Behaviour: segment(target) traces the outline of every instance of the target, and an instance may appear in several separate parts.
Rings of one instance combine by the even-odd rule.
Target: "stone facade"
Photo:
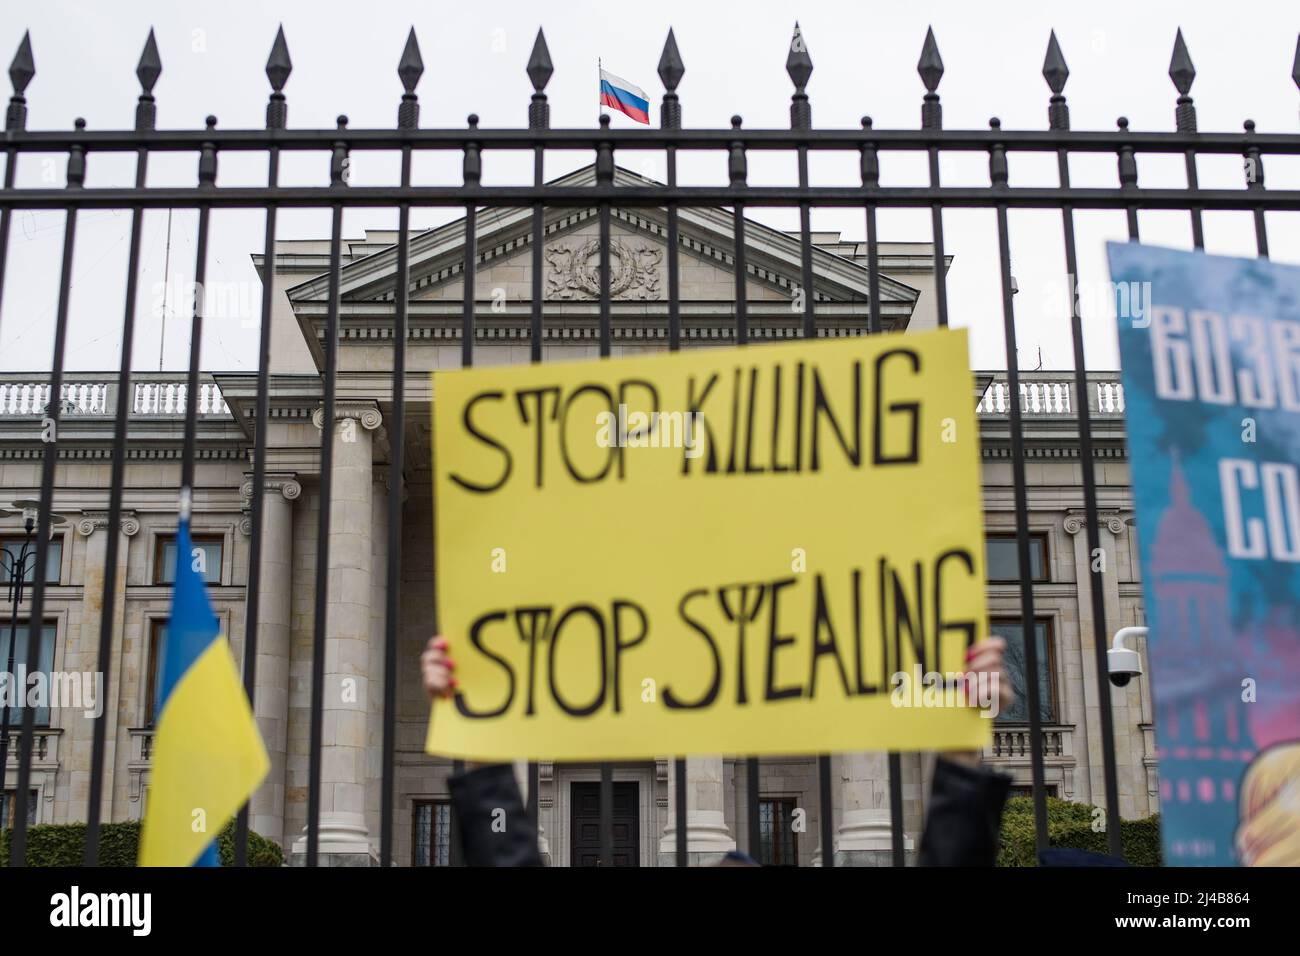
[[[422,753],[428,709],[414,665],[433,618],[428,371],[460,363],[460,223],[412,238],[406,420],[392,421],[393,233],[344,243],[338,393],[335,422],[322,421],[321,376],[328,243],[281,241],[273,275],[255,258],[273,298],[272,358],[255,709],[271,758],[271,774],[251,803],[253,829],[301,852],[307,809],[311,674],[321,496],[320,429],[332,429],[322,788],[321,849],[329,863],[361,866],[375,861],[379,836],[388,509],[401,508],[402,536],[395,806],[395,860],[412,862],[414,801],[446,798],[450,763]],[[181,446],[180,374],[142,376],[135,384],[121,524],[106,527],[115,376],[76,376],[61,437],[54,507],[67,516],[59,577],[47,590],[47,616],[56,626],[55,670],[95,670],[107,536],[118,534],[121,557],[109,689],[104,820],[140,819],[149,775],[151,637],[167,615],[170,590],[155,574],[165,536],[175,531]],[[1061,798],[1104,803],[1089,568],[1101,562],[1107,632],[1143,621],[1121,403],[1113,374],[1093,375],[1087,397],[1074,394],[1071,374],[1029,375],[1024,398],[1031,530],[1043,541],[1046,571],[1034,589],[1037,614],[1048,626],[1052,718],[1043,734],[1047,783]],[[256,377],[231,373],[205,377],[194,500],[193,533],[222,547],[210,592],[237,659],[243,660]],[[523,211],[494,214],[479,233],[477,365],[527,362],[532,220]],[[665,228],[658,212],[614,210],[614,355],[665,349]],[[597,309],[590,274],[596,232],[594,210],[558,210],[546,221],[546,360],[595,356]],[[729,212],[683,209],[680,254],[685,347],[730,344],[734,305]],[[886,755],[842,754],[832,758],[837,863],[887,864],[891,843]],[[744,760],[714,755],[689,759],[687,837],[692,860],[705,863],[746,842],[748,786]],[[57,711],[39,733],[33,777],[39,823],[85,819],[92,724],[77,712]],[[748,228],[749,312],[754,339],[794,337],[800,324],[798,239],[755,223]],[[819,335],[858,335],[866,330],[866,246],[816,233],[814,266]],[[1112,690],[1123,816],[1143,817],[1158,808],[1148,681]],[[41,464],[39,381],[0,373],[0,482],[12,498],[36,497]],[[880,244],[882,311],[886,328],[916,330],[936,325],[931,248],[925,244]],[[995,535],[1015,528],[1005,389],[999,373],[979,373],[986,528]],[[615,780],[636,785],[641,865],[671,861],[676,834],[673,760],[616,765]],[[815,758],[767,758],[761,763],[760,796],[790,801],[804,821],[792,848],[802,866],[820,862],[818,780]],[[599,779],[596,765],[540,764],[538,793],[543,846],[554,865],[568,865],[574,785]],[[1093,408],[1102,555],[1087,553],[1074,407],[1085,401]],[[933,759],[928,754],[902,756],[906,849],[916,850]],[[1030,761],[1026,726],[998,724],[988,758],[1028,787]],[[1019,586],[994,582],[987,589],[994,620],[1019,617]],[[389,474],[389,441],[402,428],[407,451],[404,474]],[[0,517],[0,536],[20,534],[17,518]],[[13,748],[4,786],[16,785]]]

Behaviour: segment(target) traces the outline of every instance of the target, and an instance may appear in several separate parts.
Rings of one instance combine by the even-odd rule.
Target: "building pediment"
[[[668,302],[666,210],[615,208],[611,209],[611,297],[616,301]],[[682,301],[735,300],[733,213],[723,208],[684,208],[679,211],[679,255]],[[599,294],[598,209],[547,209],[543,258],[545,299],[556,302],[596,300]],[[531,299],[532,209],[484,210],[478,217],[476,299],[512,302]],[[800,294],[801,250],[798,238],[751,220],[746,220],[746,296],[754,302],[792,301]],[[460,300],[463,287],[465,220],[461,219],[411,237],[409,298],[413,301]],[[340,298],[345,302],[386,302],[396,299],[396,247],[391,245],[344,265],[340,277]],[[813,247],[814,298],[817,302],[866,303],[869,295],[868,273],[863,263]],[[312,313],[328,296],[328,273],[291,287],[287,294],[296,311]],[[880,275],[882,306],[908,315],[919,291],[891,277]],[[558,179],[557,186],[593,184],[595,171],[590,166]],[[645,184],[645,177],[619,167],[614,185]]]

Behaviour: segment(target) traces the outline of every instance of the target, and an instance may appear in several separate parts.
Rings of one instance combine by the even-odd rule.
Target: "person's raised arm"
[[[466,772],[449,777],[448,784],[456,820],[460,829],[466,864],[473,866],[542,866],[535,828],[527,815],[513,767],[508,764],[481,764],[466,762]],[[441,635],[430,638],[420,658],[422,682],[426,692],[434,702],[450,698],[458,687],[450,641]]]

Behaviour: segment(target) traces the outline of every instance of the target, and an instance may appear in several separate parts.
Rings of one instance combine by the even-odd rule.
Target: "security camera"
[[[1141,654],[1127,646],[1126,641],[1130,638],[1147,637],[1148,627],[1124,627],[1115,634],[1112,647],[1107,651],[1109,679],[1115,687],[1126,687],[1132,678],[1142,674]]]

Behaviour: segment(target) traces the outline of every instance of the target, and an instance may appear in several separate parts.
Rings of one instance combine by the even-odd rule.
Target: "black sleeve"
[[[512,767],[506,763],[477,768],[451,777],[448,782],[455,815],[461,835],[466,865],[473,866],[512,867],[542,865],[535,828],[527,815]]]
[[[998,852],[1001,820],[1012,777],[988,769],[969,767],[940,757],[936,763],[930,802],[922,835],[918,863],[922,866],[994,866]]]

